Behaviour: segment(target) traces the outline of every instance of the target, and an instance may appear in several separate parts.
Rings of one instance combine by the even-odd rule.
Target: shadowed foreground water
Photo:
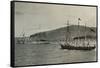
[[[60,45],[56,44],[16,44],[15,47],[15,66],[34,65],[45,64],[49,64],[64,63],[79,62],[94,61],[96,61],[96,50],[88,51],[74,50],[69,50],[65,49],[65,50],[60,49]]]

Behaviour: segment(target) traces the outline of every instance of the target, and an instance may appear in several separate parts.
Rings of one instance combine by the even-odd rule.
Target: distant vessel
[[[72,42],[70,41],[69,43],[69,39],[67,34],[70,33],[69,30],[68,25],[69,27],[69,22],[67,22],[67,32],[69,33],[66,33],[66,38],[65,43],[61,44],[63,43],[60,43],[61,49],[76,50],[91,50],[95,49],[95,44],[92,46],[91,47],[88,41],[86,44],[86,38],[87,40],[86,35],[86,31],[85,34],[85,41],[84,39],[83,44],[78,43],[81,41],[79,40],[81,39],[77,38],[77,43],[76,41],[74,45],[70,43]],[[79,21],[82,19],[78,18],[78,30],[79,28]],[[86,23],[85,25],[85,32],[86,30]],[[81,45],[83,46],[78,46]],[[79,33],[79,32],[78,31],[78,33]]]
[[[25,44],[25,33],[23,33],[22,37],[20,37],[16,39],[18,41],[15,43],[20,44]]]

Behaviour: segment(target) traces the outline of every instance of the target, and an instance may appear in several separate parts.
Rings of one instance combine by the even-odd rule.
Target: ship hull
[[[88,47],[84,46],[86,47],[77,46],[73,46],[61,45],[61,49],[65,49],[72,50],[91,50],[95,49],[95,46]]]

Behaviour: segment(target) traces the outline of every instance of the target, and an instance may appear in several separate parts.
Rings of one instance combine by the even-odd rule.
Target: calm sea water
[[[92,50],[93,51],[89,51],[73,50],[61,49],[60,45],[56,44],[16,44],[15,47],[15,66],[33,65],[48,64],[64,63],[79,62],[95,61],[96,61],[96,49]]]

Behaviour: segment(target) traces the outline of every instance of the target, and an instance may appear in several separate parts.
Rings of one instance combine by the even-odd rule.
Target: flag
[[[82,21],[80,20],[82,19],[78,18],[79,21]]]

